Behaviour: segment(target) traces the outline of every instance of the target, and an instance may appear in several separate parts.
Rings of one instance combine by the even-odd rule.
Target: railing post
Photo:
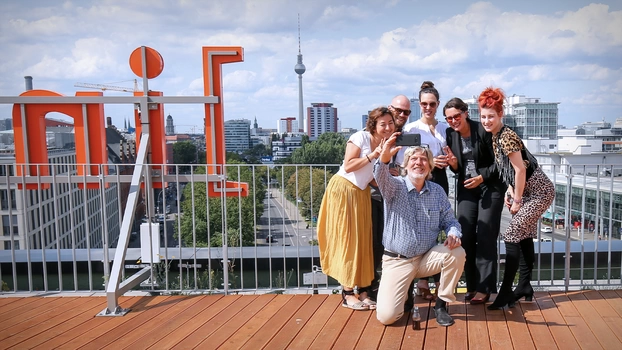
[[[565,233],[566,237],[565,244],[565,275],[564,284],[565,292],[569,292],[570,272],[570,261],[571,255],[570,251],[571,243],[571,217],[572,195],[572,179],[571,168],[568,168],[566,173],[567,183],[566,187],[565,206]],[[553,216],[553,226],[555,223],[555,216]],[[552,253],[553,255],[555,250],[553,246]]]

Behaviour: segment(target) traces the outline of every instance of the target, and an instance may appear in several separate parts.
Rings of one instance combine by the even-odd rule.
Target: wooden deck
[[[204,349],[330,349],[521,349],[622,349],[622,290],[614,291],[539,292],[534,302],[522,302],[512,309],[489,311],[482,305],[472,306],[461,302],[451,304],[450,311],[457,323],[447,328],[437,326],[428,302],[417,300],[423,319],[421,330],[413,330],[410,317],[405,317],[395,325],[386,327],[380,324],[372,311],[352,311],[340,306],[340,295],[261,295],[159,296],[121,297],[121,307],[133,309],[125,317],[95,317],[105,306],[105,297],[0,297],[0,349],[78,349],[189,349],[193,348]]]

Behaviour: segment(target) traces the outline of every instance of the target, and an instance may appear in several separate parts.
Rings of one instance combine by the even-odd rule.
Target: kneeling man
[[[434,165],[433,155],[429,149],[417,146],[408,148],[404,154],[403,167],[407,174],[402,177],[392,177],[388,165],[392,157],[401,147],[394,147],[396,133],[381,145],[382,149],[381,155],[374,168],[374,176],[384,200],[384,227],[383,244],[385,249],[383,257],[382,272],[377,298],[377,318],[382,324],[389,325],[400,319],[404,313],[404,305],[409,287],[415,278],[429,276],[441,272],[438,296],[434,309],[438,325],[449,326],[455,322],[448,313],[446,303],[455,301],[454,291],[463,271],[465,260],[465,252],[461,246],[461,227],[454,214],[447,196],[441,186],[428,180]],[[442,229],[448,236],[443,245],[437,244],[437,237]]]

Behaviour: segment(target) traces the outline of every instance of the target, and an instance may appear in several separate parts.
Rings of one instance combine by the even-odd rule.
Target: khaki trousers
[[[443,245],[436,245],[424,254],[410,259],[396,258],[383,255],[382,273],[377,298],[377,319],[385,325],[389,325],[400,319],[404,313],[404,305],[407,298],[408,286],[412,284],[414,279],[441,273],[441,277],[438,289],[438,297],[447,302],[455,302],[454,291],[463,272],[466,255],[463,247],[458,247],[451,250]]]

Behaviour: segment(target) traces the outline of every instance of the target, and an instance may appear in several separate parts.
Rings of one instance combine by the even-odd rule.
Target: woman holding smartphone
[[[497,253],[497,240],[499,233],[501,216],[504,204],[503,197],[506,187],[500,178],[495,163],[492,141],[492,134],[486,131],[480,122],[468,119],[468,105],[459,98],[451,98],[443,108],[445,119],[450,127],[447,132],[448,155],[452,153],[448,161],[451,170],[459,175],[456,190],[457,202],[457,215],[463,234],[461,241],[466,254],[466,260],[464,269],[467,291],[464,299],[473,305],[487,303],[491,293],[496,293]]]

